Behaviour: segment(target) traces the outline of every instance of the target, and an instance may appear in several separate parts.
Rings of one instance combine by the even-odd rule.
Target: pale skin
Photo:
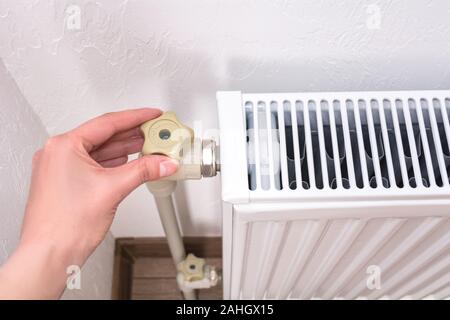
[[[141,151],[143,140],[139,128],[141,124],[160,115],[161,111],[157,109],[145,108],[106,114],[91,120],[69,132],[50,138],[45,145],[34,155],[30,190],[19,243],[15,251],[0,269],[0,299],[56,299],[60,297],[66,286],[68,266],[75,265],[81,267],[104,238],[111,225],[117,209],[122,200],[142,183],[173,174],[177,169],[177,163],[164,156],[147,156],[128,162],[128,155]]]

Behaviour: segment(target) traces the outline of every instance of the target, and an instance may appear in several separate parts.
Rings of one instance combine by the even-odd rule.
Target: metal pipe
[[[155,196],[155,200],[159,213],[161,221],[168,243],[169,247],[175,266],[185,259],[186,253],[183,241],[178,223],[175,212],[173,201],[171,195],[166,196]],[[197,298],[195,290],[183,290],[183,294],[186,300],[196,300]]]

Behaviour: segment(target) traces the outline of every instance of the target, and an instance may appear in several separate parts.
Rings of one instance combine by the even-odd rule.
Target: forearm
[[[0,299],[55,299],[59,298],[65,288],[68,275],[66,273],[67,267],[72,264],[70,254],[54,245],[32,244],[21,244],[6,263],[0,269]]]

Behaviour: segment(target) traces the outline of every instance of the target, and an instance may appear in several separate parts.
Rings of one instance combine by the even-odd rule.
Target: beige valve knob
[[[188,148],[193,143],[194,133],[192,129],[182,124],[176,117],[175,112],[164,112],[162,115],[141,125],[141,129],[145,139],[142,151],[143,155],[152,154],[162,154],[174,159],[181,160],[184,148]]]
[[[205,259],[199,258],[192,254],[188,254],[186,258],[177,265],[177,270],[183,274],[184,280],[189,282],[202,280],[204,277],[204,273]]]

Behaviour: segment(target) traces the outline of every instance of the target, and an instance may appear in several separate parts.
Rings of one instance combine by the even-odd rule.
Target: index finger
[[[117,133],[122,132],[137,126],[145,122],[161,115],[161,110],[152,108],[143,108],[139,109],[135,109],[108,113],[88,121],[70,132],[73,135],[80,138],[85,148],[89,152],[97,146],[103,143]]]

